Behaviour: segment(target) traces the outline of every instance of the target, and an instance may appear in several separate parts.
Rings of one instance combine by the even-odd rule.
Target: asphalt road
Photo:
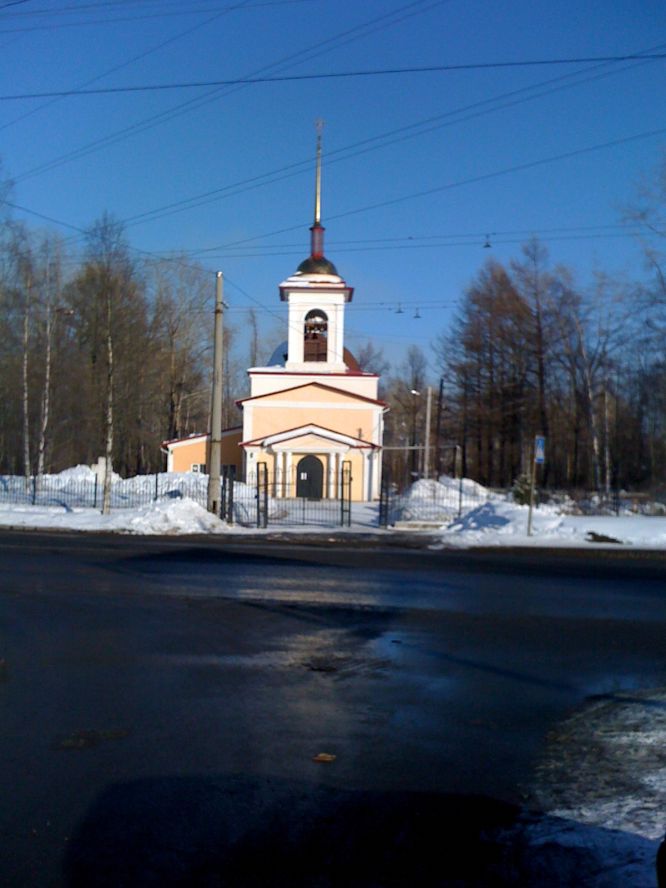
[[[399,885],[448,883],[419,876],[414,859],[442,864],[441,840],[463,823],[495,828],[520,804],[549,729],[586,698],[666,685],[666,560],[655,555],[428,551],[315,538],[300,546],[284,541],[176,539],[1,533],[0,543],[0,684],[0,882],[3,886],[184,885]],[[304,861],[327,859],[328,880],[313,881]],[[403,858],[386,858],[386,848],[402,843]],[[336,757],[328,763],[312,761],[319,752]],[[372,877],[363,868],[368,858],[376,860]],[[333,848],[344,848],[344,869]]]

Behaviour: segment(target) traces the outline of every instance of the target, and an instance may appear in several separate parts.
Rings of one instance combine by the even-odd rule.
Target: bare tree
[[[65,311],[59,303],[62,281],[61,254],[62,247],[59,242],[46,237],[42,247],[43,259],[42,282],[42,306],[45,314],[44,329],[45,348],[44,353],[44,368],[37,467],[37,483],[39,484],[44,473],[51,407],[52,364],[54,328],[59,315]]]

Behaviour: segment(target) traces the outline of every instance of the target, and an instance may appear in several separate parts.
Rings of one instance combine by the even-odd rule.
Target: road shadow
[[[281,554],[290,550],[286,543],[283,550],[274,547],[263,552],[251,551],[239,551],[209,546],[189,546],[155,552],[142,552],[119,559],[113,564],[113,569],[152,574],[163,574],[175,569],[208,568],[260,566],[263,571],[275,567],[291,567],[299,570],[317,570],[324,566],[330,566],[325,559],[309,558],[305,559],[292,554]]]
[[[70,841],[64,862],[65,884],[70,888],[139,888],[189,886],[203,888],[385,888],[452,886],[579,886],[617,883],[593,880],[607,865],[625,879],[617,832],[605,844],[597,838],[586,847],[586,837],[596,830],[523,812],[515,805],[479,796],[411,792],[347,791],[315,784],[235,775],[146,778],[112,786],[97,798]],[[655,845],[633,837],[630,866],[654,861]],[[576,836],[574,842],[557,840],[568,834]],[[605,859],[600,861],[597,847],[603,847]],[[645,884],[631,879],[617,884]]]

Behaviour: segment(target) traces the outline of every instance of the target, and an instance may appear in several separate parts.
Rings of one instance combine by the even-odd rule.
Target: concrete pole
[[[532,456],[532,462],[530,480],[530,487],[529,504],[527,528],[527,535],[532,536],[532,525],[534,501],[534,497],[536,481],[536,447],[533,445]]]
[[[220,469],[221,465],[222,400],[223,350],[223,272],[217,271],[214,326],[213,374],[210,441],[209,473],[207,507],[210,512],[220,516],[221,496]]]
[[[427,387],[426,409],[425,432],[424,467],[424,478],[429,479],[430,457],[431,420],[432,412],[432,386]]]

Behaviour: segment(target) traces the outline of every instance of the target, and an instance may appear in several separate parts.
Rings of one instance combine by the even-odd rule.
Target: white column
[[[304,331],[303,327],[304,321],[304,312],[302,307],[293,303],[293,297],[290,293],[288,300],[288,364],[296,363],[301,364],[304,360]]]
[[[286,496],[295,496],[295,489],[292,491],[293,475],[293,454],[290,450],[285,452],[285,486]]]
[[[338,497],[339,489],[339,485],[341,466],[341,454],[337,451],[334,456],[334,478],[333,482],[334,486],[334,496]]]
[[[374,453],[371,449],[365,452],[364,468],[365,474],[363,489],[366,491],[366,500],[370,502],[373,498],[373,473]]]

